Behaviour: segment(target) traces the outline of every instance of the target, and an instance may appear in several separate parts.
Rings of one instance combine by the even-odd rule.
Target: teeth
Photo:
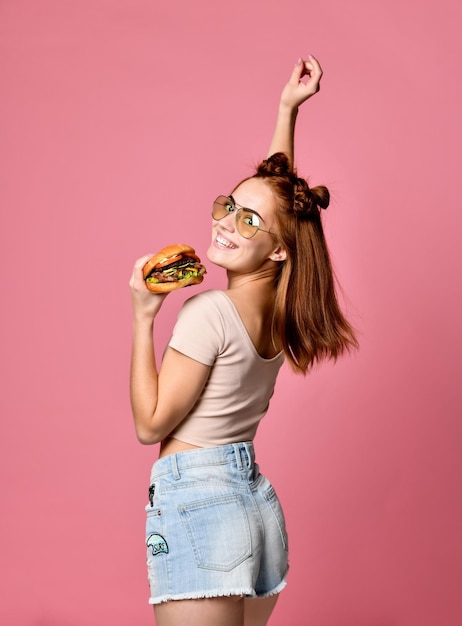
[[[235,248],[236,246],[230,242],[219,235],[217,235],[216,240],[220,245],[230,248]]]

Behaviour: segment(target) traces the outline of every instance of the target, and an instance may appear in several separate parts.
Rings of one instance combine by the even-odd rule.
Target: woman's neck
[[[240,289],[256,291],[257,290],[274,293],[275,288],[274,284],[276,276],[276,269],[273,263],[270,265],[265,265],[253,272],[247,274],[227,272],[228,282],[228,291],[240,290]]]

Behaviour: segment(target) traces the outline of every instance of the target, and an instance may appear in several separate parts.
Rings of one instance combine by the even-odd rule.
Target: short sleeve
[[[209,297],[208,292],[203,292],[187,300],[183,305],[179,313],[177,321],[174,327],[172,336],[169,342],[169,346],[185,355],[206,365],[212,366],[217,356],[223,351],[224,341],[224,327],[222,315],[212,297]]]

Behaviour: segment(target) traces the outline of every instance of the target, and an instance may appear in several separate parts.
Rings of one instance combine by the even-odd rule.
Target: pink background
[[[149,470],[158,450],[136,443],[127,397],[131,324],[128,281],[134,259],[173,241],[191,242],[203,257],[210,237],[210,201],[248,173],[268,148],[280,90],[299,55],[317,54],[325,71],[321,93],[299,115],[296,158],[301,173],[331,188],[334,200],[326,215],[326,230],[349,315],[360,331],[361,349],[357,355],[319,369],[306,379],[284,371],[257,440],[259,462],[277,487],[286,510],[291,540],[291,574],[271,623],[275,626],[457,626],[462,623],[461,386],[461,215],[460,211],[461,3],[448,0],[257,1],[164,3],[144,0],[2,0],[0,7],[2,97],[0,102],[2,319],[0,621],[11,626],[120,626],[153,624],[144,565],[144,508]],[[170,295],[159,323],[159,351],[163,349],[180,303],[193,291]],[[203,288],[223,287],[224,275],[211,266]]]

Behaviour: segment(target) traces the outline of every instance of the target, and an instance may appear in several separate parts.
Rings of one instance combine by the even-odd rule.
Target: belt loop
[[[248,442],[244,442],[244,448],[246,453],[247,461],[247,468],[251,470],[253,463],[253,459],[250,448],[252,446]]]
[[[237,444],[232,444],[234,449],[235,456],[238,470],[242,470],[243,468],[241,456],[240,451],[240,446]]]
[[[177,459],[177,455],[172,453],[171,458],[171,466],[173,475],[175,480],[179,480],[181,478],[180,473],[178,467]]]

